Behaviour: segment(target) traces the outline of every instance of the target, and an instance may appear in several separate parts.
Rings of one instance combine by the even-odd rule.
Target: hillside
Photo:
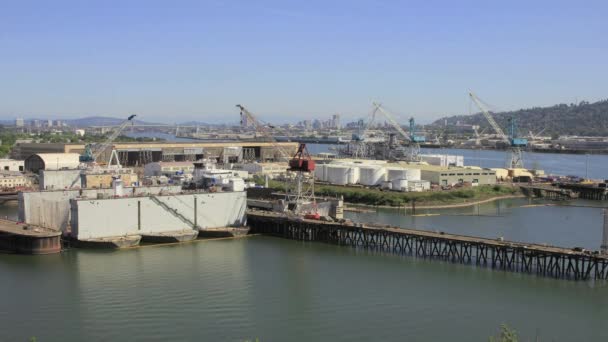
[[[507,122],[509,117],[516,117],[518,129],[521,135],[527,135],[530,130],[535,133],[545,129],[542,135],[575,135],[598,136],[608,136],[608,100],[604,100],[593,103],[583,102],[577,105],[571,104],[572,105],[561,104],[549,107],[538,107],[507,112],[493,113],[495,119],[505,132],[508,126]],[[446,119],[449,125],[454,125],[458,120],[462,124],[470,124],[482,126],[482,128],[489,127],[488,123],[481,113],[471,115],[461,115],[441,118],[433,123],[433,125],[443,126]]]

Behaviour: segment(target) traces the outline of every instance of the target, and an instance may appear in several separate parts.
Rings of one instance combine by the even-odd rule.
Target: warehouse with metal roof
[[[40,153],[38,154],[34,154],[25,159],[24,165],[26,171],[37,173],[41,170],[56,170],[77,169],[80,163],[79,160],[80,155],[76,153]]]

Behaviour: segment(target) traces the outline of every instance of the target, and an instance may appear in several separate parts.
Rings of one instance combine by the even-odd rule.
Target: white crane
[[[507,161],[507,168],[524,168],[523,157],[521,149],[519,145],[515,141],[515,137],[511,137],[507,136],[498,124],[494,119],[486,107],[483,103],[473,92],[468,92],[471,99],[480,110],[489,123],[501,140],[507,144],[510,148],[509,158]]]
[[[374,101],[373,104],[375,111],[379,111],[383,114],[386,119],[401,135],[407,142],[406,161],[419,161],[420,159],[419,152],[420,154],[420,146],[413,135],[413,131],[409,134],[404,130],[403,130],[392,114],[385,109],[382,105]]]
[[[237,103],[236,107],[240,109],[241,123],[245,122],[253,126],[257,134],[259,134],[268,140],[273,146],[276,149],[274,150],[279,152],[280,156],[278,158],[275,154],[275,158],[278,161],[287,161],[291,157],[282,147],[276,140],[271,130],[275,127],[272,125],[263,123],[259,120],[249,111],[243,106]]]

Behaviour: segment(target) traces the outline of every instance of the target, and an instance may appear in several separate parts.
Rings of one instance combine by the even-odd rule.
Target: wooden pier
[[[470,264],[505,271],[518,272],[563,279],[580,280],[603,280],[608,278],[608,255],[577,249],[571,249],[549,246],[497,240],[436,232],[382,226],[326,222],[289,217],[271,212],[248,211],[248,222],[252,233],[266,234],[294,240],[323,242],[337,245],[447,261],[463,264]]]
[[[564,183],[559,185],[561,189],[569,191],[576,194],[578,198],[593,200],[608,200],[608,189],[604,187],[599,187],[598,184],[586,184],[568,183]]]
[[[561,200],[573,199],[577,198],[593,200],[608,200],[608,189],[606,188],[600,187],[596,184],[563,183],[556,186],[535,184],[533,185],[521,185],[520,187],[526,196]]]
[[[522,191],[527,197],[531,197],[544,198],[556,200],[566,200],[578,198],[578,194],[570,190],[551,186],[549,185],[521,185],[520,187]]]

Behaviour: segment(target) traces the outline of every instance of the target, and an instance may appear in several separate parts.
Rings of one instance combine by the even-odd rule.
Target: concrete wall
[[[18,198],[18,219],[23,222],[57,230],[67,231],[70,219],[70,205],[69,200],[74,198],[81,197],[96,199],[99,194],[104,197],[108,197],[113,196],[113,189],[72,189],[70,190],[42,191],[38,192],[20,192]],[[157,194],[161,192],[173,193],[177,193],[181,191],[181,186],[167,186],[163,187],[125,187],[124,193],[127,194],[137,196],[153,194]]]
[[[191,225],[177,217],[149,197],[132,197],[124,198],[93,200],[84,200],[80,199],[71,201],[72,225],[72,235],[79,239],[83,239],[151,233],[165,232],[188,229],[192,229]],[[190,194],[159,196],[155,197],[194,223],[194,202],[197,201],[197,225],[202,228],[214,228],[230,226],[241,226],[245,224],[246,192],[228,192],[224,193]]]
[[[81,179],[81,170],[76,169],[74,170],[40,170],[39,172],[40,176],[39,185],[40,190],[52,190],[59,189],[80,188],[82,184]]]

